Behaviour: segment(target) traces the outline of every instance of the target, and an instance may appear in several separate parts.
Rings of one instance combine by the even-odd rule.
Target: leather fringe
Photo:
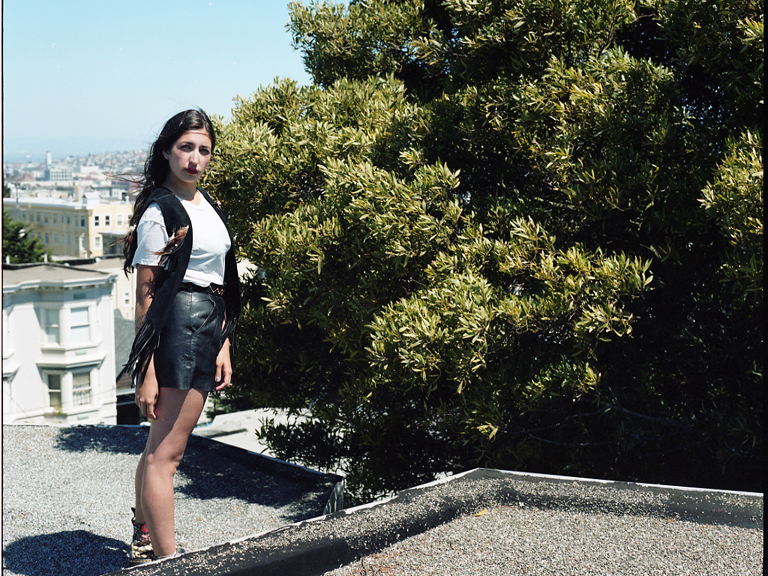
[[[219,351],[228,337],[230,340],[230,351],[234,351],[236,343],[236,332],[237,320],[236,318],[232,320],[226,320],[222,331],[222,335],[219,344]]]
[[[118,380],[126,373],[131,376],[132,386],[136,387],[142,383],[146,374],[152,356],[159,345],[160,340],[160,336],[146,317],[135,337],[129,358],[117,378]]]
[[[154,253],[160,257],[159,261],[159,265],[167,268],[166,263],[171,255],[179,250],[185,237],[189,229],[189,226],[184,226],[176,231],[169,239],[166,246],[161,250]]]

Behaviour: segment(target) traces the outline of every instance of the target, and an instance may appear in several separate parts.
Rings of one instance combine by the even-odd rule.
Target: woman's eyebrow
[[[194,142],[190,141],[179,140],[178,143],[179,146],[187,145],[191,145],[194,146],[195,144]],[[207,145],[201,145],[197,146],[202,149],[208,149],[211,147]]]

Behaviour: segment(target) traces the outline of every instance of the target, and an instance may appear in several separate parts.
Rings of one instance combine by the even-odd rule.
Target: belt
[[[211,284],[207,286],[200,286],[190,282],[184,282],[179,286],[179,291],[194,292],[198,292],[207,293],[219,296],[224,296],[224,286],[216,284]]]

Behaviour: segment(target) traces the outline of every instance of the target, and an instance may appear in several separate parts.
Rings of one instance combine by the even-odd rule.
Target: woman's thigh
[[[189,436],[197,423],[202,412],[207,396],[207,392],[194,389],[186,390],[180,390],[172,388],[161,387],[155,409],[156,419],[151,421],[150,430],[147,446],[147,454],[148,458],[163,460],[179,460],[183,455]]]

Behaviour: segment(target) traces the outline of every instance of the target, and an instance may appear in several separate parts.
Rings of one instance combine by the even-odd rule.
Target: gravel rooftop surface
[[[133,502],[133,476],[148,433],[148,427],[107,426],[57,427],[51,426],[3,425],[3,576],[97,576],[127,567]],[[239,539],[321,515],[339,477],[312,472],[265,458],[209,439],[192,436],[175,479],[177,544],[198,549]]]
[[[626,514],[618,515],[505,505],[481,511],[471,516],[465,516],[388,547],[339,569],[326,572],[326,576],[358,576],[379,574],[407,576],[516,575],[647,575],[748,576],[762,574],[762,530],[740,528]]]
[[[394,498],[308,520],[310,511],[305,501],[317,501],[316,492],[287,489],[289,499],[278,499],[272,492],[281,479],[264,480],[261,475],[208,459],[205,475],[223,476],[236,484],[224,490],[221,515],[213,522],[204,523],[206,500],[212,490],[187,488],[200,480],[183,480],[177,492],[177,531],[180,539],[193,548],[210,546],[177,558],[116,572],[112,576],[237,576],[480,575],[485,576],[674,575],[752,576],[763,573],[763,495],[525,474],[481,469],[401,492]],[[112,558],[113,570],[122,567],[117,559],[127,551],[126,508],[130,506],[130,487],[117,494],[109,463],[89,462],[86,469],[75,461],[80,452],[101,455],[84,433],[79,434],[77,454],[55,446],[68,443],[74,429],[42,429],[54,439],[40,439],[40,430],[24,441],[5,435],[4,457],[14,454],[4,478],[4,521],[12,521],[12,534],[4,526],[5,574],[98,574],[99,560]],[[45,476],[42,461],[31,462],[37,453],[62,459],[53,469],[69,468],[70,483],[64,485],[65,474],[19,489],[31,476]],[[25,559],[29,554],[58,558],[56,569],[43,570]],[[248,484],[259,484],[258,497],[244,497]],[[57,493],[37,501],[33,495],[51,490]],[[263,507],[270,509],[261,529],[255,517],[263,518]],[[26,446],[10,451],[9,439]],[[118,481],[125,485],[128,472],[122,471]],[[48,444],[47,450],[25,444]],[[93,482],[83,482],[90,470]],[[22,428],[13,435],[31,434]],[[326,500],[332,480],[322,495]]]
[[[262,535],[119,573],[123,576],[151,576],[256,575],[260,576],[441,575],[523,576],[640,575],[751,576],[763,573],[763,495],[699,490],[521,474],[489,470],[475,470],[444,481],[404,491],[392,499],[302,522]]]

